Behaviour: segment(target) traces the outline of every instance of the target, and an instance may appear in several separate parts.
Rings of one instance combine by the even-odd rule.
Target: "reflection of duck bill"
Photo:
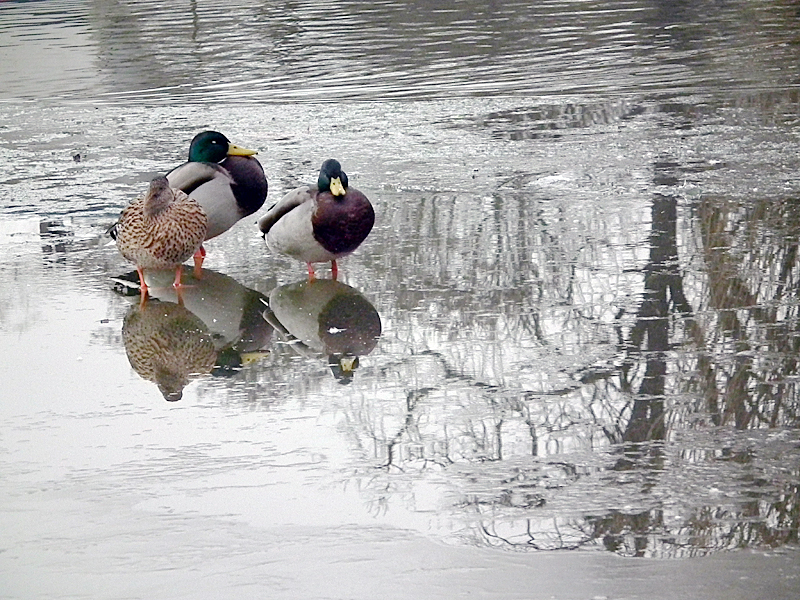
[[[122,333],[123,341],[130,364],[141,377],[156,384],[167,401],[181,400],[183,390],[192,378],[209,373],[216,362],[217,355],[212,336],[203,322],[185,308],[177,304],[155,300],[145,304],[132,306],[124,318]]]
[[[342,356],[330,355],[328,358],[328,363],[334,376],[339,383],[346,384],[351,383],[356,370],[359,364],[359,358],[356,356]]]
[[[201,279],[196,279],[188,272],[184,274],[180,302],[172,285],[170,272],[154,271],[145,273],[151,299],[180,304],[202,321],[212,336],[216,349],[220,352],[220,361],[213,374],[233,373],[262,352],[271,340],[272,329],[261,317],[265,296],[240,284],[234,278],[204,268]],[[133,295],[138,291],[137,275],[134,271],[114,279],[116,289],[126,295]]]
[[[374,349],[381,334],[381,321],[376,309],[365,297],[352,287],[334,280],[324,279],[303,281],[278,287],[270,293],[269,309],[264,316],[280,333],[296,342],[291,346],[299,351],[309,349],[328,357],[328,362],[335,377],[342,382],[349,382],[359,364],[359,357],[369,354]]]

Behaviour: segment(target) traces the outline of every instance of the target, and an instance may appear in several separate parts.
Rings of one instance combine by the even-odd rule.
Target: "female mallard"
[[[374,224],[374,210],[366,196],[354,188],[348,188],[348,179],[339,162],[330,158],[323,163],[316,186],[303,186],[290,191],[259,220],[259,226],[270,249],[307,262],[309,278],[314,278],[313,263],[331,261],[333,279],[337,278],[338,271],[336,260],[351,253],[366,239]]]
[[[180,190],[171,188],[166,177],[154,178],[146,195],[134,201],[123,210],[119,220],[111,230],[111,234],[123,256],[136,265],[140,280],[142,303],[147,299],[147,287],[144,275],[144,269],[166,270],[175,269],[174,287],[181,289],[182,264],[201,247],[207,231],[207,216],[200,204]]]
[[[179,189],[194,198],[204,209],[208,218],[208,228],[205,239],[211,239],[226,231],[241,219],[254,213],[262,207],[266,199],[268,183],[259,161],[251,156],[258,152],[234,145],[221,133],[214,131],[205,131],[195,136],[190,145],[188,161],[168,173],[167,178],[171,187]],[[202,245],[195,257],[195,274],[199,277],[205,251]]]

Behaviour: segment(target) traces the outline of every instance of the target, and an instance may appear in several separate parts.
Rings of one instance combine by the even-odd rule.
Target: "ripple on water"
[[[121,96],[149,102],[174,95],[212,103],[221,100],[255,101],[434,98],[465,96],[733,89],[744,87],[766,88],[797,83],[797,19],[790,7],[744,6],[744,0],[710,10],[707,2],[668,10],[646,2],[554,1],[534,4],[518,1],[488,4],[462,0],[444,8],[433,2],[304,2],[289,7],[245,1],[224,4],[162,3],[151,0],[134,4],[118,3],[95,11],[93,2],[4,3],[0,17],[0,30],[8,34],[0,48],[21,60],[2,61],[4,96],[83,98],[86,92],[111,100]]]

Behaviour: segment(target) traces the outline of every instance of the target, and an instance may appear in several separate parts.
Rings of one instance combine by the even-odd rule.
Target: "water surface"
[[[797,363],[798,134],[800,125],[798,9],[792,2],[622,2],[464,3],[443,7],[433,2],[315,3],[8,2],[0,4],[0,157],[6,167],[0,175],[0,378],[3,386],[1,590],[4,597],[195,597],[207,592],[253,597],[439,597],[480,593],[484,597],[797,597],[800,505]],[[145,311],[117,281],[131,270],[104,232],[151,178],[184,160],[191,136],[207,127],[221,130],[236,143],[257,148],[270,184],[269,202],[314,177],[323,159],[335,156],[376,207],[377,225],[361,249],[341,263],[340,284],[308,285],[303,264],[268,253],[251,218],[208,244],[207,276],[195,283],[182,308],[165,285]],[[353,376],[344,377],[328,362],[343,342],[361,354]],[[157,376],[157,346],[175,367],[171,380]],[[341,343],[323,335],[345,329],[353,335]]]

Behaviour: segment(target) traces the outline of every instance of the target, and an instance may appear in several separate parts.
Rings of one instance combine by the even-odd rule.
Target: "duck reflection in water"
[[[342,384],[350,383],[359,364],[359,357],[369,354],[376,346],[381,334],[381,320],[375,307],[355,289],[338,281],[326,279],[312,279],[277,287],[270,293],[268,307],[262,316],[298,354],[317,358],[325,356],[335,378]]]
[[[193,377],[210,373],[217,375],[233,374],[243,366],[264,356],[272,335],[272,328],[261,318],[266,296],[241,284],[227,275],[204,269],[199,280],[188,274],[180,298],[170,283],[170,272],[154,271],[147,274],[151,302],[134,306],[129,310],[123,325],[123,339],[131,366],[144,378],[155,382],[167,400],[173,401],[181,399],[183,389]],[[115,279],[118,292],[129,293],[135,288],[137,275],[135,271]]]
[[[155,383],[167,401],[181,400],[184,388],[192,378],[210,372],[217,361],[217,351],[211,334],[202,321],[181,305],[152,299],[145,303],[131,307],[124,320],[122,334],[127,356],[132,368],[143,378]]]

